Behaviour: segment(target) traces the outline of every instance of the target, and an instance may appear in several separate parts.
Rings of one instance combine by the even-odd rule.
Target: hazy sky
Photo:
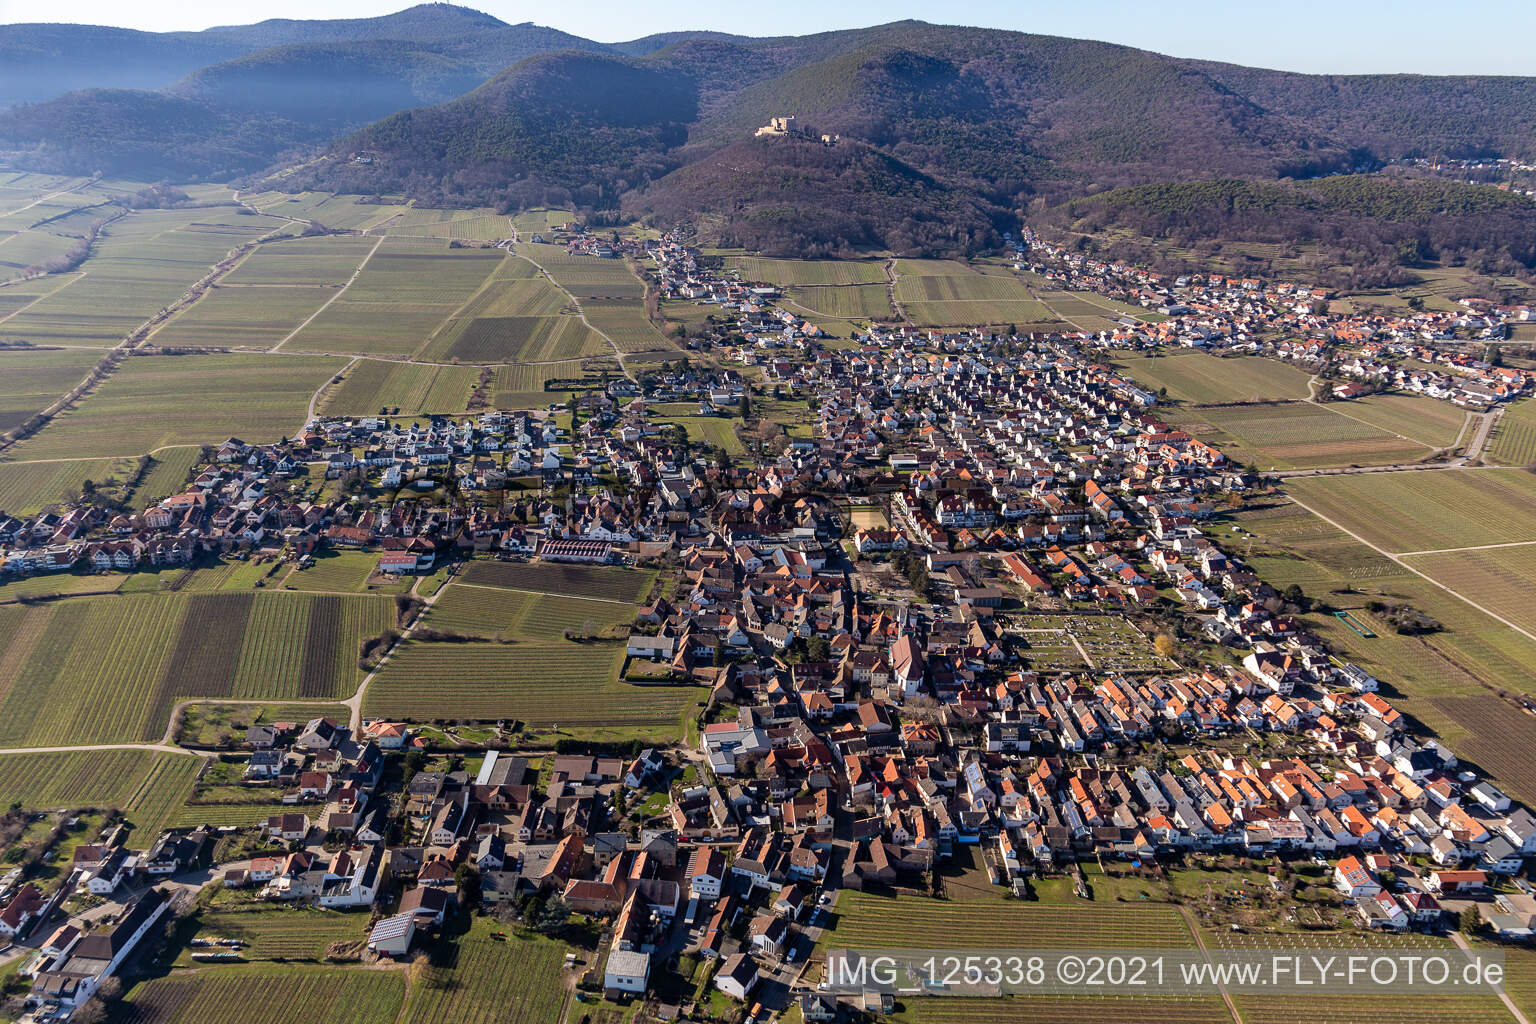
[[[470,5],[509,22],[531,21],[602,41],[616,41],[674,29],[712,29],[752,35],[802,34],[914,18],[937,23],[968,24],[1119,42],[1169,54],[1304,71],[1341,73],[1389,71],[1536,75],[1536,0],[1289,0],[1285,3],[1257,3],[1252,0],[1091,0],[1085,3],[997,0],[945,3],[917,0],[773,0],[751,4],[735,0],[559,0],[553,3],[530,3],[525,0],[487,0]],[[258,5],[209,0],[193,5],[183,0],[62,0],[42,6],[31,0],[0,0],[0,23],[44,20],[125,26],[150,30],[197,29],[220,24],[245,24],[262,17],[321,18],[374,16],[409,6],[409,0],[270,0]]]

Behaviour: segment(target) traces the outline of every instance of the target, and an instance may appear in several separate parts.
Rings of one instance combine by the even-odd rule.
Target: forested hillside
[[[837,252],[865,246],[938,252],[970,251],[1027,216],[1109,190],[1168,183],[1305,181],[1375,171],[1402,157],[1440,153],[1536,157],[1536,78],[1298,75],[1186,60],[1099,42],[910,21],[800,37],[756,38],[676,31],[609,45],[444,4],[429,4],[377,19],[319,22],[283,21],[166,35],[54,26],[0,26],[0,104],[66,83],[90,86],[0,112],[0,159],[25,166],[146,178],[238,178],[247,185],[393,194],[429,203],[496,206],[567,204],[599,219],[638,214],[675,221],[690,207],[707,213],[713,230],[746,246]],[[1323,192],[1287,185],[1245,197],[1274,206],[1241,230],[1322,240],[1356,234],[1358,263],[1384,267],[1413,231],[1388,225],[1358,233],[1353,222],[1377,218],[1328,185]],[[1199,187],[1179,214],[1116,203],[1113,218],[1152,218],[1145,227],[1171,233],[1230,216]],[[850,144],[825,150],[753,144],[756,128],[782,113]],[[1467,251],[1470,216],[1442,210],[1413,221],[1423,249]],[[1477,258],[1523,263],[1523,237],[1517,229],[1501,253],[1480,247]]]
[[[1411,268],[1432,258],[1448,264],[1468,264],[1482,274],[1529,276],[1536,268],[1536,201],[1490,188],[1443,181],[1386,175],[1348,175],[1303,182],[1262,182],[1230,179],[1148,185],[1113,191],[1070,202],[1048,213],[1042,220],[1051,227],[1092,234],[1134,235],[1163,241],[1176,248],[1193,247],[1208,239],[1316,244],[1329,253],[1328,269],[1319,271],[1323,283],[1353,287],[1401,284],[1413,279]]]

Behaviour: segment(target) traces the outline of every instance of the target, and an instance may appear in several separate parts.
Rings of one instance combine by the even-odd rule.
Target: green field
[[[1035,294],[1051,312],[1079,329],[1093,331],[1112,331],[1118,328],[1120,319],[1128,317],[1144,322],[1159,322],[1167,317],[1136,305],[1117,301],[1091,292],[1077,292],[1054,290],[1050,286],[1054,284],[1029,275],[1027,279],[1037,283]]]
[[[1376,425],[1342,415],[1325,406],[1302,402],[1284,402],[1271,404],[1170,408],[1163,413],[1172,423],[1222,450],[1228,457],[1266,469],[1302,469],[1411,462],[1431,454],[1429,447],[1416,441],[1399,437]]]
[[[539,726],[558,725],[585,729],[676,730],[682,709],[696,701],[697,693],[688,688],[631,686],[618,679],[624,648],[618,640],[566,640],[566,632],[587,638],[632,619],[636,595],[649,589],[651,574],[561,566],[474,562],[460,579],[443,590],[426,619],[427,627],[489,640],[464,642],[411,640],[398,648],[378,673],[368,691],[365,710],[371,715],[417,719],[515,719]]]
[[[1409,565],[1524,629],[1536,633],[1536,545],[1529,545],[1411,556],[1404,559]]]
[[[167,445],[216,444],[234,435],[255,444],[295,433],[304,423],[310,396],[345,363],[341,359],[307,356],[212,354],[130,357],[76,408],[64,413],[8,453],[16,460],[49,459],[141,454]]]
[[[163,308],[173,303],[233,249],[285,226],[281,220],[245,214],[234,207],[136,211],[107,227],[74,283],[41,300],[0,325],[5,335],[41,344],[58,344],[86,348],[104,348],[116,345]]]
[[[722,449],[731,456],[742,456],[747,450],[735,431],[741,422],[740,418],[727,410],[726,414],[699,415],[697,403],[657,404],[649,410],[651,422],[660,425],[677,425],[683,427],[691,441],[701,441]]]
[[[337,292],[334,287],[303,285],[278,285],[244,286],[219,283],[151,335],[151,344],[164,348],[222,348],[264,351],[274,347],[325,304]]]
[[[341,382],[327,388],[317,406],[317,411],[330,415],[355,415],[376,414],[382,409],[399,410],[399,415],[409,416],[433,413],[462,413],[467,407],[470,393],[479,377],[479,370],[471,366],[432,365],[377,359],[362,359],[348,367],[341,373]]]
[[[80,492],[86,481],[114,498],[142,505],[150,504],[180,490],[185,485],[199,454],[197,447],[163,449],[153,456],[134,458],[65,459],[52,461],[0,463],[0,509],[15,515],[31,514]]]
[[[560,641],[567,627],[591,635],[605,627],[628,621],[633,617],[633,609],[625,605],[607,601],[537,594],[516,590],[500,590],[482,586],[458,584],[449,586],[436,601],[425,620],[430,626],[467,635],[513,640]]]
[[[765,282],[783,287],[798,286],[845,286],[884,283],[886,279],[881,263],[875,261],[799,260],[729,256],[724,261],[726,269],[738,271],[742,280],[748,282]]]
[[[563,961],[567,946],[557,941],[510,930],[507,940],[492,939],[491,932],[502,928],[489,918],[475,919],[467,932],[427,945],[430,965],[421,981],[414,984],[400,1024],[552,1024],[562,1021],[566,995]]]
[[[320,1013],[328,1024],[373,1024],[395,1020],[405,996],[403,972],[337,968],[245,967],[224,965],[174,971],[165,976],[141,982],[126,991],[123,999],[128,1005],[124,1020],[137,1024],[245,1024],[258,1019],[264,1024],[312,1024]]]
[[[1055,316],[1016,275],[1006,271],[984,272],[955,261],[897,261],[895,298],[910,319],[922,326],[959,326],[975,324],[1028,324],[1055,321]]]
[[[700,698],[700,691],[681,687],[638,687],[621,682],[617,677],[624,647],[617,641],[576,643],[552,639],[462,643],[409,641],[398,648],[373,681],[366,695],[366,715],[417,720],[517,720],[539,726],[559,725],[563,728],[641,730],[647,735],[676,734],[682,710]],[[555,633],[568,624],[579,629],[585,621],[527,623],[523,629],[541,628]]]
[[[671,349],[672,345],[648,319],[643,305],[644,287],[624,261],[568,253],[560,246],[525,243],[517,246],[518,253],[540,265],[560,287],[574,298],[592,326],[625,353]]]
[[[1279,588],[1295,581],[1309,595],[1357,615],[1378,635],[1364,640],[1330,614],[1308,614],[1306,624],[1334,649],[1371,671],[1386,684],[1386,692],[1398,707],[1419,720],[1461,754],[1487,769],[1508,791],[1536,800],[1536,773],[1526,752],[1535,736],[1516,735],[1516,726],[1533,725],[1490,692],[1490,687],[1530,693],[1529,665],[1536,657],[1535,643],[1292,504],[1243,513],[1237,520],[1257,538],[1245,553],[1256,573]],[[1422,636],[1399,636],[1385,619],[1372,614],[1366,606],[1374,601],[1406,604],[1437,619],[1445,629]],[[1497,728],[1487,728],[1490,715],[1502,721]],[[1432,472],[1401,476],[1441,476]]]
[[[1448,448],[1455,443],[1466,421],[1466,411],[1448,402],[1407,394],[1381,394],[1344,402],[1331,403],[1328,407],[1339,414],[1365,420],[1388,431],[1435,448]]]
[[[796,306],[823,316],[850,319],[888,319],[894,316],[886,285],[882,284],[808,287],[794,287],[787,294],[792,312]]]
[[[895,948],[912,945],[915,934],[931,945],[1000,948],[1023,944],[1036,948],[1125,947],[1188,949],[1195,945],[1189,927],[1177,911],[1166,905],[1122,906],[1094,903],[1077,903],[1065,906],[1004,900],[988,891],[965,890],[953,898],[941,900],[914,896],[892,897],[846,890],[838,899],[834,926],[826,931],[822,942],[826,947]]]
[[[482,363],[511,362],[546,362],[612,351],[602,337],[582,322],[570,297],[527,259],[505,259],[485,287],[433,339],[423,352],[422,358]]]
[[[1287,482],[1287,489],[1301,501],[1379,547],[1394,552],[1421,551],[1536,540],[1536,476],[1520,470],[1463,470],[1389,473],[1296,479]]]
[[[379,555],[370,552],[352,551],[331,551],[320,554],[309,568],[296,569],[282,577],[282,589],[324,593],[397,593],[410,588],[410,579],[374,577]]]
[[[538,209],[517,213],[513,219],[513,223],[520,236],[528,236],[535,233],[548,234],[556,228],[572,222],[575,216],[571,211],[559,209]]]
[[[187,485],[192,473],[199,463],[200,447],[189,445],[174,447],[162,448],[149,457],[149,464],[133,493],[134,500],[141,505],[147,505],[182,491]]]
[[[358,942],[366,940],[368,916],[308,907],[258,907],[206,910],[198,915],[196,930],[186,938],[239,940],[245,944],[238,952],[245,960],[255,962],[324,962],[328,946],[336,942]],[[175,959],[178,966],[189,967],[198,965],[190,956],[199,948],[189,946]]]
[[[186,799],[203,758],[184,755],[120,749],[83,752],[0,755],[0,807],[18,803],[30,810],[73,809],[92,807],[119,809],[140,834],[154,836]]]
[[[458,249],[423,242],[387,241],[375,252],[345,292],[284,346],[284,350],[406,356],[423,348],[437,331],[490,280],[505,256],[500,250]]]
[[[1170,398],[1182,402],[1199,405],[1218,403],[1267,401],[1307,398],[1309,375],[1300,369],[1277,360],[1254,356],[1238,357],[1219,357],[1200,352],[1190,351],[1167,355],[1117,358],[1116,365],[1128,375],[1155,391],[1166,389]]]
[[[1510,466],[1526,466],[1536,463],[1536,398],[1526,398],[1511,405],[1504,411],[1493,430],[1485,456],[1488,461]]]
[[[1218,995],[1185,994],[1181,995],[1118,996],[1025,996],[994,998],[910,998],[902,1001],[902,1011],[889,1019],[907,1024],[991,1024],[1004,1021],[1030,1022],[1034,1024],[1080,1024],[1084,1021],[1103,1020],[1124,1020],[1161,1024],[1230,1024],[1232,1016]]]
[[[357,662],[361,639],[378,634],[393,623],[393,601],[386,597],[260,592],[186,593],[81,598],[41,605],[0,607],[0,746],[29,746],[160,739],[176,699],[194,697],[257,699],[332,699],[350,694],[362,678]]]
[[[287,239],[263,244],[222,280],[226,286],[299,286],[326,288],[338,288],[346,282],[375,244],[373,240],[364,237],[343,235]]]
[[[17,463],[0,463],[0,509],[14,515],[24,515],[36,513],[46,506],[63,500],[67,495],[78,494],[85,479],[100,483],[111,479],[124,480],[132,473],[134,460],[130,458],[104,458],[73,461],[52,461]]]
[[[0,350],[0,434],[13,429],[53,404],[79,384],[100,359],[100,353],[80,350]],[[0,325],[0,337],[4,337],[4,325]]]

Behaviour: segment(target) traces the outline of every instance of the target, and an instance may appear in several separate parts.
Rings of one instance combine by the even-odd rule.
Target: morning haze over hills
[[[406,196],[442,205],[570,205],[603,218],[644,216],[661,225],[695,219],[714,239],[768,250],[831,253],[878,247],[900,252],[964,253],[990,246],[1024,214],[1109,188],[1201,179],[1294,180],[1375,170],[1414,157],[1529,157],[1536,148],[1536,79],[1502,77],[1316,76],[1178,59],[1107,43],[911,22],[798,37],[755,38],[683,31],[607,45],[530,24],[510,25],[466,8],[432,3],[380,18],[345,21],[279,21],[174,34],[51,24],[0,26],[0,156],[16,165],[62,173],[102,173],[147,179],[216,180]],[[1388,190],[1424,220],[1457,216],[1456,205],[1400,179]],[[794,114],[813,137],[754,138],[754,130],[778,114]],[[1284,200],[1326,219],[1355,216],[1313,193]],[[1220,215],[1211,191],[1192,190],[1181,198],[1196,219]]]

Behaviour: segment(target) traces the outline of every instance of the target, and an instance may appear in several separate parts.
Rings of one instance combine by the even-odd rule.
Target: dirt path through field
[[[1502,986],[1496,988],[1496,993],[1509,1011],[1520,1024],[1533,1024],[1530,1020],[1507,994]],[[1455,945],[1463,951],[1472,952],[1471,948],[1460,931],[1451,931],[1449,936]]]
[[[895,316],[903,322],[910,322],[910,319],[896,298],[896,283],[899,276],[897,272],[895,259],[888,259],[881,266],[886,278],[886,286],[889,304]]]
[[[424,622],[433,605],[456,581],[450,576],[437,591],[425,600],[417,616],[400,634],[399,638],[393,646],[383,654],[373,669],[367,673],[357,690],[351,697],[339,702],[350,709],[350,726],[355,736],[361,731],[363,702],[367,690],[378,673],[385,667],[395,651],[409,638],[420,624]]]
[[[322,305],[276,345],[268,351],[275,354],[290,340],[302,331],[350,288],[382,245],[385,239],[381,236],[374,246],[362,260],[349,279]]]
[[[39,296],[29,303],[0,318],[0,325],[28,310],[45,299],[52,297],[79,280],[86,276],[86,271],[72,272],[73,276],[65,281],[56,288]],[[85,349],[90,346],[77,346]]]
[[[1532,641],[1536,643],[1536,634],[1522,627],[1462,594],[1429,574],[1421,571],[1410,564],[1400,555],[1386,550],[1308,505],[1293,495],[1287,495],[1290,501],[1374,551],[1386,557],[1405,569]]]
[[[1193,914],[1186,906],[1179,904],[1176,907],[1185,920],[1200,951],[1208,956],[1208,950],[1203,938],[1200,928]],[[1222,998],[1234,1020],[1235,1024],[1243,1024],[1243,1019],[1225,986],[1220,986],[1219,991]]]
[[[634,375],[629,369],[625,360],[625,354],[621,348],[611,337],[591,323],[579,300],[566,288],[541,264],[531,257],[516,251],[512,247],[512,243],[507,243],[507,251],[531,264],[539,270],[552,286],[568,297],[576,309],[583,323],[607,342],[613,350],[617,361],[626,378],[633,382],[638,383]]]

